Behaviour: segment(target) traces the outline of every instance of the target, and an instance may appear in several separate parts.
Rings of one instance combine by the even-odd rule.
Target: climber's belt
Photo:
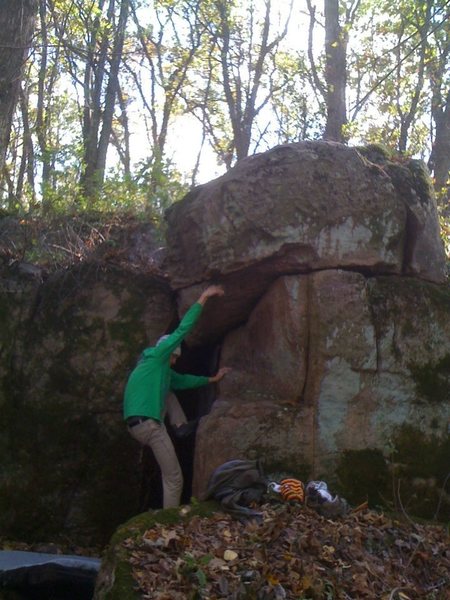
[[[127,426],[131,428],[148,420],[149,420],[149,417],[139,416],[134,416],[136,417],[131,417],[126,420]]]

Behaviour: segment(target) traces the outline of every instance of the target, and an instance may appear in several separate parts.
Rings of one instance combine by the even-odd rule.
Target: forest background
[[[90,214],[138,214],[159,224],[164,210],[193,187],[222,173],[247,156],[282,143],[315,139],[332,140],[352,145],[380,144],[398,157],[412,156],[426,161],[437,195],[444,242],[450,252],[450,0],[293,0],[48,0],[0,0],[0,208],[2,213],[30,218]]]

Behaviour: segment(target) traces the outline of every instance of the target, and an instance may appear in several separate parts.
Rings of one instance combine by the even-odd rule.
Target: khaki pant
[[[128,429],[133,438],[142,444],[151,448],[161,470],[163,489],[163,508],[179,507],[183,484],[183,478],[181,468],[174,447],[163,422],[159,422],[153,419],[149,419]],[[186,417],[175,395],[170,394],[166,401],[166,410],[169,420],[172,425],[180,425],[187,422]]]

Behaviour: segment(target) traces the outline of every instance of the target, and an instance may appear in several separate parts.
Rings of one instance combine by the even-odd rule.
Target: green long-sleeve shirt
[[[175,349],[193,328],[199,317],[203,308],[201,304],[195,303],[184,316],[176,330],[156,346],[147,348],[143,351],[141,359],[130,375],[125,390],[123,413],[125,419],[134,416],[145,416],[161,421],[166,398],[169,390],[176,390],[200,387],[209,383],[209,377],[184,374],[179,374],[170,368],[170,356]]]

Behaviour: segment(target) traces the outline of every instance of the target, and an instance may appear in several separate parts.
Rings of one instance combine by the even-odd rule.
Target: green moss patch
[[[352,505],[357,505],[367,500],[370,506],[374,507],[383,504],[383,498],[389,495],[390,476],[387,463],[381,451],[377,449],[365,449],[361,450],[348,450],[344,452],[341,458],[336,471],[339,481],[338,490]]]
[[[395,154],[392,150],[381,144],[370,144],[356,148],[361,155],[371,162],[381,165],[385,164],[387,161],[392,160]]]
[[[420,160],[407,158],[380,144],[370,144],[366,146],[357,148],[359,154],[371,162],[383,168],[389,175],[400,196],[406,200],[410,200],[411,190],[415,191],[420,202],[426,206],[434,196],[433,186],[429,172],[424,162]]]
[[[414,188],[422,204],[429,204],[430,198],[434,198],[434,192],[430,174],[424,162],[416,159],[411,159],[408,163],[408,168],[410,172],[414,186]]]
[[[450,355],[446,355],[442,359],[435,363],[430,362],[423,365],[409,365],[410,370],[415,382],[418,395],[422,398],[432,403],[446,403],[450,402]]]
[[[351,504],[357,505],[367,499],[371,507],[380,506],[414,517],[443,521],[450,519],[450,481],[449,477],[450,459],[450,437],[427,436],[417,428],[405,425],[396,430],[391,440],[392,448],[390,456],[386,458],[379,449],[349,450],[343,453],[336,470],[339,480],[338,492],[344,496]]]
[[[93,260],[64,271],[55,272],[39,285],[10,277],[12,293],[0,294],[0,325],[4,325],[0,338],[0,356],[3,368],[0,372],[0,405],[3,411],[0,426],[0,530],[14,540],[32,542],[71,536],[78,545],[105,544],[117,526],[139,510],[139,494],[142,472],[137,465],[138,447],[128,434],[122,422],[121,409],[123,389],[129,371],[150,336],[160,330],[159,315],[164,323],[175,316],[169,284],[157,277]]]
[[[71,535],[78,544],[104,544],[110,537],[115,528],[137,510],[136,501],[139,484],[137,476],[129,466],[134,463],[136,448],[124,428],[121,436],[110,436],[98,422],[94,415],[80,415],[76,405],[71,406],[49,400],[46,404],[19,406],[7,405],[3,410],[2,430],[0,434],[0,448],[2,459],[0,474],[0,527],[3,533],[14,539],[35,542]],[[68,515],[71,524],[72,530],[68,530]]]
[[[396,431],[393,440],[394,450],[392,460],[395,466],[395,491],[397,504],[401,503],[402,509],[411,514],[428,519],[434,519],[442,521],[450,519],[450,481],[449,477],[450,469],[450,437],[426,436],[417,428],[409,426],[404,426]]]
[[[184,520],[188,520],[195,516],[208,517],[219,508],[217,503],[213,501],[199,503],[195,502],[188,507],[176,508],[143,513],[134,517],[119,527],[113,536],[104,556],[95,595],[95,600],[136,600],[141,598],[132,575],[132,569],[129,559],[129,553],[126,541],[130,539],[134,542],[138,542],[146,531],[158,524],[170,526]]]
[[[423,478],[435,478],[437,485],[443,485],[446,477],[448,476],[450,469],[450,437],[427,436],[417,428],[405,425],[397,430],[394,435],[392,440],[394,449],[392,460],[402,466],[401,471],[404,475]]]

